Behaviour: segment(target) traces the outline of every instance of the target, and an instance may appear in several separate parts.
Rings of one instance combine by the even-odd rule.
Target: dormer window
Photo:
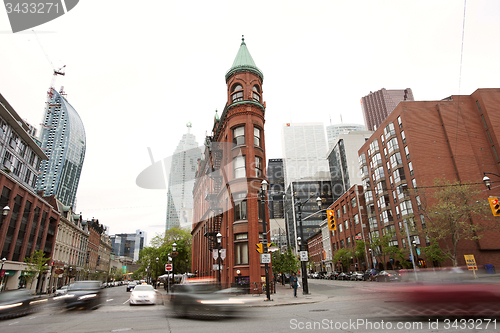
[[[253,93],[252,91],[253,96],[253,100],[260,103],[261,98],[260,95],[260,91],[258,86],[254,86],[253,89]]]
[[[232,102],[242,101],[243,99],[243,87],[239,84],[237,84],[233,89],[231,94]]]

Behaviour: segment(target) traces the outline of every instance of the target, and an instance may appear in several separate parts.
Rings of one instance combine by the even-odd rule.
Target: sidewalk
[[[271,301],[267,301],[267,297],[265,291],[259,295],[253,295],[249,294],[240,296],[250,300],[250,301],[247,305],[251,307],[258,307],[279,306],[290,305],[305,304],[321,302],[326,300],[329,298],[327,296],[319,294],[302,295],[303,289],[301,288],[297,288],[297,297],[293,297],[293,290],[289,284],[284,285],[276,284],[276,293],[271,293],[270,296]]]

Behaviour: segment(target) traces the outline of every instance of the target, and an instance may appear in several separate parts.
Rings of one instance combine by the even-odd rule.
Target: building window
[[[253,96],[253,100],[260,103],[260,92],[258,86],[254,86],[253,89],[253,93],[252,91]]]
[[[410,172],[410,176],[413,176],[414,174],[413,168],[412,166],[412,162],[410,162],[409,161],[408,166]]]
[[[399,128],[402,128],[403,125],[402,124],[401,117],[399,116],[398,115],[397,119],[399,126]]]
[[[354,221],[355,225],[359,224],[359,215],[357,214],[355,214],[353,218],[354,218]]]
[[[258,147],[261,147],[261,130],[259,128],[255,127],[254,128],[254,145]]]
[[[262,162],[262,158],[257,156],[255,156],[255,175],[257,178],[261,178],[263,175],[262,169],[263,167]]]
[[[237,146],[246,144],[245,143],[245,128],[244,126],[240,126],[233,129],[233,144],[237,145]]]
[[[242,194],[235,195],[234,202],[234,219],[235,221],[242,220],[247,220],[247,208],[246,193],[240,193]],[[243,197],[239,200],[238,197]]]
[[[248,242],[236,242],[234,243],[235,249],[235,265],[243,265],[248,264]]]
[[[237,84],[233,89],[231,95],[232,102],[242,101],[243,99],[243,87],[239,84]]]
[[[349,228],[349,225],[348,220],[346,220],[344,221],[345,229],[346,230],[350,229]]]
[[[232,159],[234,160],[233,161],[234,177],[235,178],[241,178],[246,177],[246,170],[245,155],[239,155]]]
[[[406,155],[406,159],[409,160],[410,158],[409,150],[408,146],[405,146],[404,150]]]
[[[405,133],[404,131],[401,131],[401,136],[403,144],[406,144],[406,140]]]

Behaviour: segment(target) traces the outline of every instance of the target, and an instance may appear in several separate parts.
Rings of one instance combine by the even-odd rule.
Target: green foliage
[[[24,261],[27,265],[24,270],[24,274],[26,279],[27,285],[29,282],[30,288],[34,280],[37,276],[43,272],[48,268],[46,265],[51,258],[46,258],[44,253],[41,249],[33,252],[29,257],[24,257]]]
[[[395,240],[395,232],[391,230],[385,232],[382,236],[376,235],[372,236],[371,242],[371,246],[373,253],[373,255],[379,259],[378,261],[382,263],[385,270],[386,268],[386,264],[391,256],[394,260],[394,258],[401,257],[401,250],[396,246],[390,245],[391,241]]]
[[[145,247],[139,254],[139,258],[138,262],[141,266],[132,277],[137,278],[141,276],[146,277],[146,268],[149,267],[148,271],[153,279],[166,273],[164,269],[165,264],[168,263],[168,257],[171,256],[175,274],[180,274],[192,271],[191,270],[191,258],[192,238],[190,232],[184,229],[176,228],[172,228],[162,234],[158,234],[152,239],[149,247]],[[176,243],[176,249],[177,255],[173,258],[173,243]]]
[[[279,251],[272,252],[272,266],[274,274],[281,273],[283,274],[288,273],[296,272],[299,270],[300,264],[299,260],[297,258],[293,253],[290,246],[285,253],[279,253]]]
[[[347,271],[349,266],[351,257],[352,257],[354,253],[347,249],[340,249],[335,252],[332,262],[335,263],[340,262],[345,272],[346,271]]]
[[[439,246],[438,242],[434,239],[431,239],[431,243],[429,246],[422,248],[422,255],[426,257],[429,261],[440,263],[444,261],[447,257]]]
[[[356,245],[353,251],[354,256],[360,260],[363,261],[365,261],[365,255],[366,253],[365,249],[367,244],[366,243],[366,242],[360,240],[356,240]]]
[[[479,221],[485,221],[487,216],[492,215],[476,184],[462,184],[457,181],[451,182],[444,179],[436,179],[434,184],[437,189],[432,193],[418,193],[424,198],[422,208],[426,221],[426,227],[425,231],[428,237],[434,240],[435,243],[443,244],[442,253],[430,251],[431,256],[437,255],[438,260],[443,255],[451,260],[454,266],[458,266],[458,245],[461,240],[477,240],[481,238],[480,232],[484,230],[483,226],[477,223],[472,223],[472,217]],[[429,200],[433,203],[429,206],[426,204]]]

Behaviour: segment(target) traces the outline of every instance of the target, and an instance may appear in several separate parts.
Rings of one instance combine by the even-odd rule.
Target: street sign
[[[221,248],[220,253],[221,260],[224,260],[226,257],[226,249],[222,249]]]
[[[213,270],[216,271],[220,270],[219,269],[219,265],[218,264],[214,264],[213,266]],[[220,265],[220,269],[222,270],[223,269],[223,265]]]
[[[308,256],[308,251],[300,251],[300,261],[305,261],[305,262],[309,261]]]
[[[165,271],[169,272],[172,271],[173,267],[172,264],[165,264]]]
[[[271,254],[269,253],[264,253],[260,255],[261,257],[261,263],[269,263],[267,264],[271,263]]]
[[[477,265],[475,259],[473,255],[464,255],[467,266],[469,270],[477,270]]]

